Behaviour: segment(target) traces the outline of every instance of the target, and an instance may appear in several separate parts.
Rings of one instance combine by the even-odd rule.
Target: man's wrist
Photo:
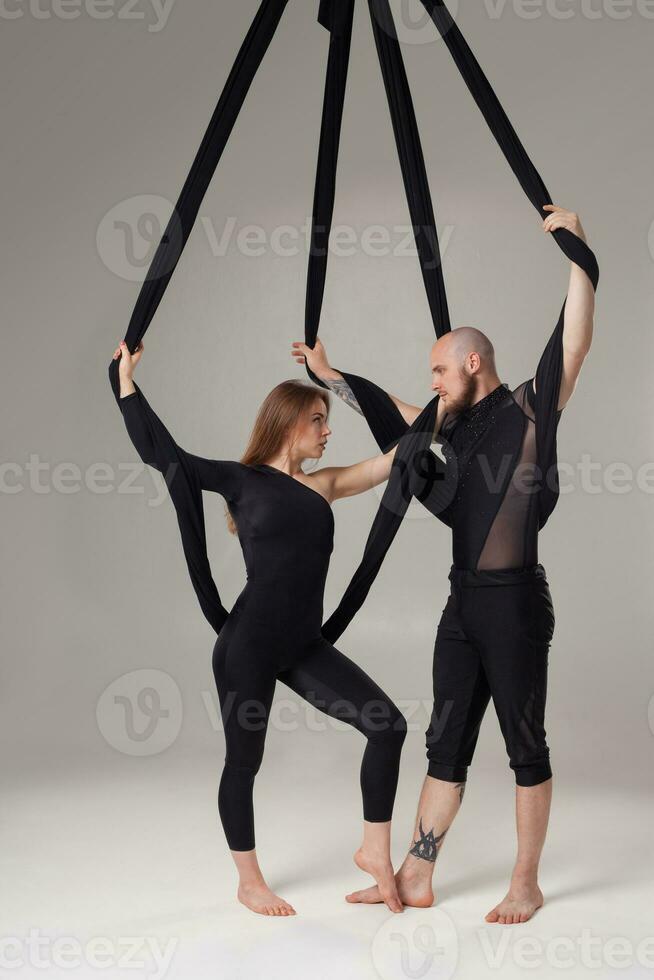
[[[332,381],[342,380],[342,374],[329,366],[316,372],[317,376],[323,381],[327,382]]]

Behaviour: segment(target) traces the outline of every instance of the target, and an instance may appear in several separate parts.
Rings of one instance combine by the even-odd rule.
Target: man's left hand
[[[553,204],[544,206],[543,210],[552,212],[543,220],[543,230],[546,232],[552,232],[561,228],[566,228],[584,241],[586,241],[585,234],[577,214],[573,212]]]

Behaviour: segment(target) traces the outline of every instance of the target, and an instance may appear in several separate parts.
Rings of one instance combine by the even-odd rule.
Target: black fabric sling
[[[201,204],[254,78],[278,26],[287,5],[287,0],[263,0],[234,64],[186,180],[172,216],[156,251],[134,308],[125,338],[129,350],[133,353],[144,336],[162,298],[195,222]],[[203,613],[218,634],[229,613],[222,603],[212,575],[207,550],[202,491],[190,467],[185,464],[184,455],[148,403],[140,389],[135,385],[149,424],[158,465],[164,476],[175,508],[188,570]],[[109,379],[117,401],[120,396],[118,362],[113,360],[109,367]]]
[[[429,449],[434,431],[438,398],[433,398],[410,428],[385,391],[363,377],[342,372],[355,394],[379,446],[384,450],[399,441],[393,469],[365,548],[363,559],[338,607],[322,629],[327,640],[337,640],[363,602],[414,495],[438,514],[443,467]],[[190,234],[206,192],[254,78],[280,22],[289,0],[263,0],[233,67],[141,289],[125,337],[130,352],[135,351],[154,316]],[[427,296],[436,334],[441,337],[450,327],[435,221],[414,109],[388,0],[368,1]],[[334,207],[339,144],[350,53],[354,0],[320,0],[319,22],[331,33],[315,192],[307,287],[305,336],[308,346],[314,346],[318,330],[327,271],[329,238]],[[228,616],[212,576],[207,553],[202,492],[175,441],[135,385],[147,416],[159,466],[164,474],[176,512],[189,573],[206,619],[218,633]],[[434,22],[527,196],[539,211],[551,199],[483,73],[443,3],[438,0],[421,0]],[[540,458],[556,463],[555,421],[562,366],[563,305],[561,315],[536,372],[537,440]],[[580,239],[563,229],[553,234],[565,254],[584,269],[596,288],[599,275],[594,254]],[[540,527],[545,523],[558,498],[557,486],[540,489]],[[110,362],[109,377],[117,402],[119,398],[118,362]]]
[[[362,605],[406,512],[412,495],[422,499],[433,513],[440,515],[439,499],[445,500],[445,474],[437,461],[431,464],[427,481],[423,471],[435,423],[438,398],[433,399],[409,428],[387,393],[367,379],[341,371],[354,393],[378,445],[384,451],[400,439],[393,470],[365,547],[363,558],[336,610],[322,627],[324,636],[335,643]],[[388,0],[369,0],[375,38],[389,105],[419,257],[436,335],[441,336],[451,329],[432,204],[412,101]],[[485,75],[442,0],[421,0],[438,30],[508,162],[531,203],[545,218],[544,205],[551,203],[551,197],[519,139]],[[548,480],[542,480],[539,492],[539,528],[543,527],[555,507],[559,494],[556,448],[557,409],[563,362],[564,301],[560,316],[536,370],[535,406],[537,454]],[[584,241],[564,228],[552,233],[565,255],[585,271],[596,290],[600,276],[596,257]],[[307,330],[305,342],[313,348],[317,334]],[[306,367],[312,379],[321,385],[327,387]]]

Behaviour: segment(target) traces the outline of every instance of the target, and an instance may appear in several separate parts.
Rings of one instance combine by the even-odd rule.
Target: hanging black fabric
[[[125,337],[130,353],[135,351],[151,323],[195,223],[203,199],[232,131],[253,80],[279,25],[289,0],[263,0],[233,66],[171,217],[157,249],[138,297]],[[164,474],[176,512],[189,573],[203,612],[218,633],[228,616],[212,576],[207,551],[202,491],[180,448],[150,406],[139,388],[135,386],[143,414],[147,419],[158,466]],[[331,34],[319,170],[321,177],[316,193],[316,208],[322,210],[333,200],[337,157],[352,26],[354,0],[320,0],[319,21]],[[307,319],[313,309],[320,310],[326,273],[327,249],[321,259],[321,232],[315,229],[315,262],[310,273],[307,303]],[[120,397],[118,362],[112,360],[109,366],[109,378],[117,403]]]
[[[205,194],[257,71],[265,55],[289,0],[263,0],[231,71],[182,190],[174,211],[155,254],[138,297],[125,337],[128,348],[133,354],[144,336],[162,298],[193,227]],[[190,467],[185,463],[183,450],[179,448],[137,387],[138,397],[147,418],[158,465],[164,475],[176,513],[189,573],[204,615],[218,634],[228,616],[212,576],[207,550],[202,491]],[[112,360],[109,369],[110,382],[117,401],[120,395],[118,362]]]
[[[424,158],[409,86],[391,12],[387,4],[369,0],[370,17],[386,90],[422,274],[435,331],[440,337],[451,328],[435,219]],[[338,142],[330,138],[330,130],[323,125],[315,192],[312,231],[312,249],[309,261],[305,342],[313,348],[318,333],[327,259],[327,250],[334,206]],[[398,409],[386,393],[367,379],[342,371],[355,394],[366,419],[380,448],[385,451],[405,433],[407,428]],[[342,116],[345,87],[337,88],[328,78],[322,119],[335,111],[330,105],[332,94],[338,98],[339,121]],[[311,370],[307,364],[307,372],[316,384],[327,387]],[[322,276],[322,291],[318,294],[313,281]],[[320,163],[327,160],[331,168],[327,176]],[[332,9],[340,9],[339,0],[331,0]],[[334,14],[325,17],[325,24],[332,21]],[[329,186],[329,197],[320,189]],[[318,270],[318,255],[321,263]]]
[[[354,0],[344,0],[337,4],[329,0],[322,0],[319,21],[330,30],[330,44],[325,87],[313,207],[313,215],[307,279],[305,317],[305,335],[311,338],[311,347],[315,343],[321,315],[327,271],[329,238],[334,210],[338,156],[349,63],[354,7]]]
[[[433,399],[409,429],[388,393],[366,379],[341,370],[354,393],[378,445],[384,452],[400,439],[390,478],[367,541],[362,561],[338,607],[323,626],[323,636],[335,643],[365,600],[414,495],[429,497],[431,508],[438,509],[439,494],[444,482],[443,466],[429,451],[435,426],[438,398]],[[435,220],[428,180],[411,94],[389,6],[369,0],[370,15],[388,101],[427,299],[437,335],[441,336],[451,329]],[[334,203],[335,183],[331,184],[332,196],[328,201],[320,197],[317,190],[325,181],[319,167],[316,179],[312,242],[317,238],[315,229],[319,229],[323,242],[328,242]],[[305,343],[313,348],[318,332],[320,311],[314,309],[305,326]],[[308,374],[318,385],[326,386],[306,365]],[[310,257],[309,289],[311,285],[314,255]],[[334,176],[338,159],[333,159]],[[423,472],[423,463],[427,468],[427,477]],[[325,155],[321,146],[320,160]]]
[[[322,631],[329,640],[338,638],[364,600],[413,495],[438,510],[439,483],[445,477],[429,450],[436,420],[437,397],[430,402],[412,426],[408,428],[388,394],[367,379],[345,373],[381,449],[400,441],[391,477],[364,552],[364,558],[341,603]],[[254,78],[284,13],[288,0],[263,0],[233,67],[140,292],[125,337],[130,352],[136,350],[157,309],[190,234],[203,199]],[[388,100],[429,305],[437,337],[451,329],[431,198],[410,92],[388,0],[369,0],[375,40]],[[330,33],[330,47],[324,100],[307,290],[305,336],[312,347],[318,332],[327,269],[329,236],[334,208],[338,153],[350,49],[354,0],[320,0],[319,21]],[[166,479],[176,511],[189,572],[204,614],[218,633],[227,616],[211,574],[207,553],[201,488],[196,484],[180,450],[137,388],[148,421],[159,465]],[[442,3],[422,0],[440,32],[526,193],[538,209],[551,200],[476,61]],[[562,363],[562,314],[537,371],[536,409],[550,421],[556,408]],[[598,274],[594,254],[570,232],[558,231],[554,237],[567,256],[584,268],[596,287]],[[537,437],[547,459],[556,453],[550,423],[542,421]],[[556,491],[541,491],[541,520],[543,524],[556,501]],[[111,361],[109,375],[115,398],[119,399],[118,363]]]
[[[412,426],[407,426],[388,395],[367,379],[341,371],[352,388],[380,448],[387,449],[386,436],[392,431],[395,441],[400,440],[395,464],[402,469],[402,478],[391,476],[366,544],[363,558],[337,609],[323,626],[323,635],[335,643],[365,599],[402,520],[411,496],[420,488],[420,496],[438,514],[439,482],[445,480],[441,467],[436,467],[431,492],[419,478],[419,461],[425,458],[436,415],[438,398],[432,400]],[[439,254],[437,233],[411,97],[388,0],[369,0],[378,54],[383,76],[421,265],[436,335],[440,337],[451,328],[440,261],[432,263]],[[511,167],[532,204],[545,218],[544,205],[552,202],[550,196],[484,74],[442,0],[421,0],[436,26]],[[536,435],[537,451],[544,475],[539,493],[539,528],[543,527],[556,504],[559,493],[556,448],[556,420],[563,361],[562,342],[565,304],[536,371]],[[586,243],[564,228],[552,233],[557,243],[570,260],[581,266],[596,289],[600,273],[595,256]],[[307,332],[306,343],[312,347],[316,336]],[[398,504],[398,491],[409,496]]]

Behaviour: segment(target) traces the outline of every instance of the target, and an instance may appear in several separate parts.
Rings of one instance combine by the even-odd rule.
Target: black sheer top
[[[444,415],[437,439],[448,465],[455,468],[457,477],[453,487],[453,499],[438,515],[452,530],[452,556],[455,567],[478,570],[487,569],[520,568],[537,563],[539,519],[538,498],[541,475],[545,469],[537,454],[533,382],[530,378],[512,391],[503,383],[470,408],[460,413]]]

